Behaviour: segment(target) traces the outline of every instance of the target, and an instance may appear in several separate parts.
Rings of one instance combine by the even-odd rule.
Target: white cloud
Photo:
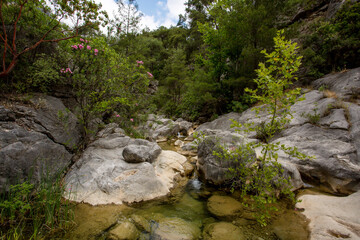
[[[169,13],[168,17],[169,17],[173,20],[177,21],[178,19],[179,14],[184,14],[185,12],[185,5],[186,0],[167,0],[167,7],[169,11]]]
[[[152,31],[160,26],[170,27],[177,24],[179,14],[185,14],[185,7],[184,3],[188,0],[167,0],[165,1],[156,1],[161,14],[156,14],[156,16],[144,14],[140,22],[141,28],[149,27]],[[102,10],[106,10],[108,14],[111,19],[115,18],[114,17],[114,11],[117,12],[118,6],[115,0],[95,0],[96,3],[102,3]]]

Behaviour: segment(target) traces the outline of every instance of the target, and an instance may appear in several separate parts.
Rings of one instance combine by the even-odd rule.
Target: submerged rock
[[[203,231],[203,239],[206,240],[218,240],[222,239],[231,240],[244,240],[246,239],[243,234],[241,230],[236,226],[230,223],[226,222],[216,222],[218,223],[213,223],[205,226],[204,230]]]
[[[134,240],[138,239],[139,235],[139,232],[134,224],[128,221],[126,221],[121,223],[109,232],[109,235],[107,239],[112,240]]]
[[[310,240],[354,239],[360,239],[360,192],[357,192],[347,197],[342,197],[319,195],[304,195],[299,198],[300,202],[296,204],[296,207],[304,210],[303,214],[310,220],[309,226],[310,232]]]
[[[159,221],[158,226],[155,230],[153,235],[153,239],[160,240],[189,240],[198,239],[200,236],[201,232],[199,227],[194,224],[190,222],[188,222],[182,219],[173,217],[174,218],[164,218]]]
[[[232,198],[228,196],[222,196],[214,195],[208,199],[207,207],[208,207],[209,212],[216,216],[220,218],[231,219],[235,217],[239,216],[242,214],[243,208],[242,204],[233,198]]]

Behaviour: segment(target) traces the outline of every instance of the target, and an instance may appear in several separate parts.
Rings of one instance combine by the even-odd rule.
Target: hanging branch
[[[63,12],[62,15],[59,19],[56,19],[56,24],[45,33],[43,35],[38,41],[31,46],[26,48],[19,53],[17,51],[16,46],[16,42],[17,24],[21,18],[24,7],[28,2],[28,0],[26,0],[20,4],[18,13],[16,19],[13,24],[13,31],[14,31],[11,45],[8,42],[8,35],[5,26],[5,21],[3,15],[3,0],[0,0],[0,19],[2,23],[3,32],[0,36],[1,41],[4,42],[4,50],[2,56],[2,70],[0,73],[0,78],[6,76],[13,70],[17,63],[20,56],[27,52],[36,48],[42,43],[47,42],[57,42],[77,37],[80,29],[88,26],[92,24],[91,20],[84,25],[79,28],[78,23],[75,28],[75,33],[70,36],[62,38],[54,39],[45,39],[50,33],[60,26],[61,22],[65,15]],[[9,64],[6,66],[7,53],[10,52],[11,56],[7,58],[12,58]],[[96,13],[94,18],[93,16],[93,20],[97,18],[97,14]],[[90,3],[85,0],[85,2],[81,4]],[[98,8],[94,10],[98,13],[98,9]],[[86,9],[89,10],[90,8]]]

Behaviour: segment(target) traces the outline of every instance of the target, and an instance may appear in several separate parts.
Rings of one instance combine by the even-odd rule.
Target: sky
[[[178,14],[185,14],[185,7],[184,3],[188,0],[136,0],[139,6],[139,10],[144,14],[141,21],[141,28],[149,27],[152,31],[160,26],[170,27],[172,25],[176,25],[178,21]],[[115,0],[96,0],[96,2],[101,3],[103,7],[102,8],[108,12],[109,16],[112,16],[113,12],[117,10],[117,5]]]

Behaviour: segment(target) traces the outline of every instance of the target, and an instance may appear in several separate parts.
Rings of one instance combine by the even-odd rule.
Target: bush
[[[72,210],[72,205],[66,200],[62,198],[65,189],[61,181],[61,174],[54,180],[47,177],[43,178],[42,182],[36,187],[28,181],[18,184],[10,186],[8,191],[0,194],[0,239],[41,239],[58,234],[68,229],[72,224],[73,215]]]

